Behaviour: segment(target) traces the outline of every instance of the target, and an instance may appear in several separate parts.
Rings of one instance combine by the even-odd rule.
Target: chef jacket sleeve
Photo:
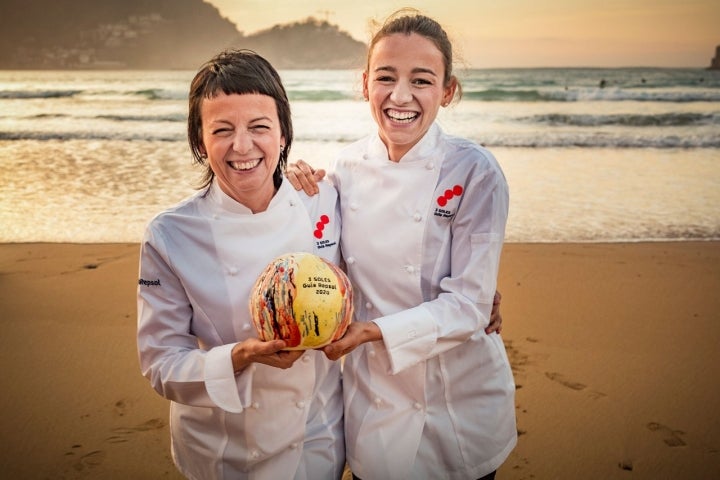
[[[477,170],[470,176],[452,225],[452,237],[449,255],[450,273],[440,278],[433,277],[431,286],[434,298],[415,307],[373,320],[381,329],[390,361],[391,373],[396,373],[448,350],[466,341],[475,334],[484,334],[484,329],[488,326],[495,291],[509,203],[507,184],[501,170],[488,152],[490,162],[485,164],[488,168]],[[439,262],[443,261],[441,252],[434,252],[432,256]],[[422,267],[435,269],[435,265],[429,264]]]
[[[193,310],[187,294],[180,280],[174,273],[160,234],[149,229],[141,248],[140,265],[140,279],[138,287],[138,328],[137,341],[141,371],[160,395],[172,401],[193,406],[218,407],[233,413],[239,413],[251,403],[251,388],[254,368],[246,368],[241,374],[234,376],[230,352],[235,344],[216,346],[206,350],[201,348],[197,337],[190,332],[190,327]]]

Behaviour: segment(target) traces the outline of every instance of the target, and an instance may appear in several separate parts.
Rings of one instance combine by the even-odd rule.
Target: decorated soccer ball
[[[350,323],[353,311],[352,289],[349,280],[339,267],[320,257],[309,253],[298,252],[280,256],[271,261],[257,279],[251,291],[249,306],[252,319],[260,339],[266,341],[281,339],[287,342],[286,350],[302,350],[322,347],[342,337]]]

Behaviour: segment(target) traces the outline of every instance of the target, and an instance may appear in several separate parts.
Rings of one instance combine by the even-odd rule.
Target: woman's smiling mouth
[[[256,167],[261,163],[262,159],[254,159],[256,160],[240,161],[233,161],[228,163],[233,170],[240,171],[245,171],[250,170]]]
[[[406,111],[402,111],[391,109],[386,109],[385,113],[389,119],[395,122],[402,123],[410,123],[416,119],[420,114],[417,112]]]

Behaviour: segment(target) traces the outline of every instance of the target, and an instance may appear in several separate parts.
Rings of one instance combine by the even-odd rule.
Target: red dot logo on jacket
[[[321,215],[320,220],[316,223],[315,227],[314,236],[318,239],[322,239],[323,237],[323,231],[325,227],[325,225],[329,224],[330,220],[328,216],[326,215]]]
[[[463,189],[461,185],[456,185],[451,189],[447,189],[442,196],[437,197],[437,203],[440,207],[444,207],[453,197],[462,195]]]

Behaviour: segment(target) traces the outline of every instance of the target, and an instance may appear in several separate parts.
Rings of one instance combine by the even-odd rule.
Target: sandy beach
[[[504,325],[502,335],[512,362],[517,386],[519,444],[498,474],[498,479],[720,479],[720,241],[622,244],[506,244],[499,275]],[[0,470],[7,479],[137,479],[180,478],[170,458],[167,422],[168,403],[156,394],[139,372],[135,343],[135,296],[138,249],[137,244],[0,244],[0,312],[3,330],[0,352],[3,393],[0,398],[3,420]]]

